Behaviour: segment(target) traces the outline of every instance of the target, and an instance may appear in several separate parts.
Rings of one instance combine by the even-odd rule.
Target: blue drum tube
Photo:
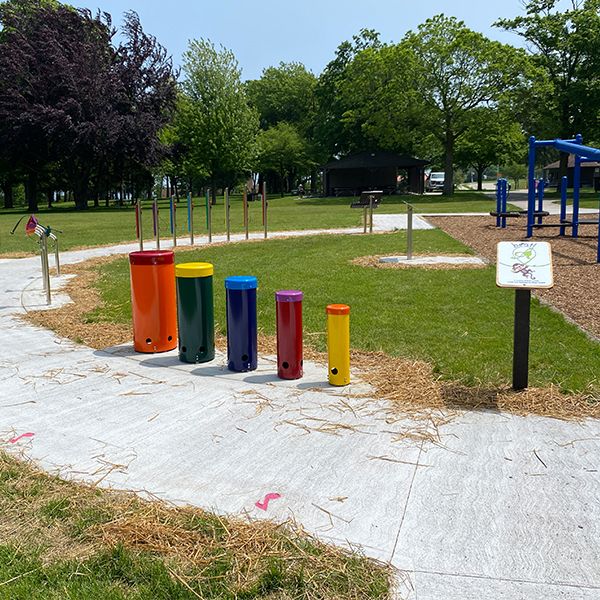
[[[256,300],[257,278],[252,276],[233,276],[225,278],[226,298],[227,346],[228,369],[235,372],[245,372],[255,370],[257,366],[257,307]]]

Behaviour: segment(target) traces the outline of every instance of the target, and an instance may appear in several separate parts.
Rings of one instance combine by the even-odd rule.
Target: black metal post
[[[514,337],[513,364],[513,390],[521,390],[528,387],[528,369],[530,326],[530,315],[531,293],[531,289],[515,289]]]

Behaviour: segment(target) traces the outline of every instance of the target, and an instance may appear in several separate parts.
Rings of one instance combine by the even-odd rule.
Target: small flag
[[[27,235],[31,235],[35,233],[36,228],[39,224],[39,223],[36,217],[32,214],[27,222],[25,227],[25,231]]]

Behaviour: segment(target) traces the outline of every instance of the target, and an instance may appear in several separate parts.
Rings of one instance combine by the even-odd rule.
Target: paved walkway
[[[573,423],[534,417],[523,418],[491,411],[465,412],[439,430],[440,444],[413,442],[403,434],[415,424],[398,418],[386,402],[363,397],[368,388],[359,382],[343,390],[328,387],[324,367],[308,363],[304,379],[289,383],[276,379],[274,357],[261,357],[258,371],[242,375],[227,372],[222,355],[207,365],[180,364],[174,352],[157,355],[135,355],[129,345],[95,351],[19,321],[18,315],[43,303],[38,258],[0,260],[0,440],[8,450],[23,451],[47,469],[68,477],[123,489],[144,490],[174,502],[193,504],[222,513],[246,514],[251,518],[295,519],[316,535],[336,543],[360,545],[368,555],[392,562],[400,571],[398,597],[414,600],[546,599],[593,600],[600,598],[600,422]],[[123,246],[63,253],[64,264],[134,248]],[[273,491],[281,495],[263,511],[254,504]],[[69,301],[58,293],[55,303]],[[13,441],[24,433],[35,434]]]

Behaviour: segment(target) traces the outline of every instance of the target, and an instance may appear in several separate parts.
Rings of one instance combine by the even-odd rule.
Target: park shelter
[[[388,194],[397,192],[399,177],[403,177],[404,189],[409,192],[423,193],[424,181],[424,169],[430,162],[407,156],[385,151],[367,151],[330,161],[323,168],[323,174],[324,192],[326,196],[335,196],[358,195],[363,191],[376,189]]]
[[[600,162],[583,162],[580,168],[581,186],[594,186],[597,192],[600,187]],[[544,174],[544,178],[548,180],[551,186],[558,185],[559,174],[560,170],[560,161],[556,161],[543,167]],[[573,183],[575,163],[575,155],[569,155],[567,173],[568,183],[568,187],[573,187]]]

